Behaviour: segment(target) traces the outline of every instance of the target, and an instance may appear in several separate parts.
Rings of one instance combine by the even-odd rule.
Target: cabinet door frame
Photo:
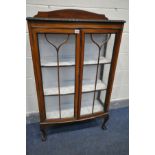
[[[30,40],[32,55],[34,72],[35,76],[36,87],[38,102],[40,118],[40,123],[46,123],[50,122],[57,123],[62,123],[68,121],[73,121],[77,119],[78,103],[78,94],[79,90],[78,86],[79,86],[78,82],[79,72],[79,58],[80,48],[79,50],[80,44],[80,33],[76,33],[78,32],[74,30],[76,29],[70,29],[64,28],[66,29],[58,28],[59,29],[51,28],[42,28],[38,27],[32,28],[30,23],[28,23]],[[39,49],[38,40],[38,33],[43,33],[68,34],[74,34],[75,36],[75,83],[74,101],[74,117],[72,118],[55,118],[47,119],[46,116],[45,102],[43,90],[43,84],[41,68],[40,59]]]
[[[86,118],[99,115],[106,114],[109,110],[110,101],[112,90],[113,83],[115,74],[116,67],[119,51],[121,40],[122,35],[123,27],[120,29],[108,29],[104,28],[98,29],[94,28],[88,29],[81,29],[81,47],[80,64],[80,68],[79,87],[79,100],[78,105],[79,103],[78,112],[78,118]],[[108,34],[115,34],[114,44],[113,48],[113,52],[112,56],[110,69],[109,74],[107,87],[106,92],[104,108],[104,112],[98,112],[86,115],[80,115],[81,108],[82,90],[83,71],[84,65],[84,56],[85,38],[85,34],[88,34],[86,33],[103,34],[101,33]]]

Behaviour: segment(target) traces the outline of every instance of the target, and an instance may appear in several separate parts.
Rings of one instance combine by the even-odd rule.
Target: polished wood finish
[[[49,126],[47,125],[58,124],[66,123],[77,122],[84,121],[92,119],[99,117],[104,117],[109,113],[103,112],[105,113],[101,112],[96,112],[98,113],[90,114],[80,117],[79,119],[70,118],[56,119],[48,119],[43,122],[39,123],[42,125]]]
[[[120,45],[122,34],[124,23],[126,21],[116,20],[110,20],[104,15],[97,14],[85,11],[77,10],[66,10],[59,10],[48,12],[39,12],[36,16],[27,18],[32,55],[34,71],[35,75],[36,86],[38,101],[40,117],[40,128],[42,135],[42,140],[46,140],[46,136],[44,128],[50,125],[55,124],[74,122],[82,121],[92,119],[98,117],[104,117],[105,119],[104,123],[103,123],[102,127],[105,128],[105,124],[109,117],[109,113],[108,115],[110,100],[114,78]],[[37,35],[39,33],[43,33],[66,34],[74,34],[76,39],[75,44],[76,49],[75,58],[75,85],[74,106],[74,117],[72,118],[46,119],[45,103],[43,89],[41,69],[39,50]],[[112,59],[108,82],[104,107],[104,112],[93,113],[88,115],[80,115],[81,105],[82,91],[83,69],[84,63],[85,35],[87,34],[115,34],[115,39]],[[80,32],[76,34],[76,28]],[[99,77],[102,77],[101,73]]]
[[[76,62],[75,75],[75,98],[74,113],[76,119],[80,118],[79,117],[79,113],[80,115],[79,111],[80,107],[79,106],[79,97],[78,99],[79,93],[79,84],[78,80],[79,82],[79,78],[80,68],[79,70],[80,66],[80,44],[81,46],[80,39],[80,33],[78,34],[76,34],[76,59],[75,57],[76,61],[75,64]]]
[[[94,13],[82,10],[66,9],[62,10],[59,10],[47,12],[38,12],[38,14],[33,17],[41,18],[45,18],[62,19],[64,20],[65,18],[66,20],[73,19],[77,19],[82,20],[80,19],[86,20],[91,19],[91,20],[93,19],[98,20],[96,19],[106,20],[108,19],[105,15],[99,14]]]
[[[112,24],[112,22],[110,23],[85,23],[77,22],[79,23],[67,22],[63,22],[65,23],[59,22],[61,23],[56,22],[52,22],[40,21],[40,22],[38,21],[28,20],[28,22],[31,22],[31,27],[34,29],[38,28],[51,29],[51,28],[56,29],[81,29],[86,28],[93,29],[91,28],[98,29],[112,29],[110,30],[115,29],[119,29],[120,31],[123,27],[123,23],[118,23],[114,21]]]

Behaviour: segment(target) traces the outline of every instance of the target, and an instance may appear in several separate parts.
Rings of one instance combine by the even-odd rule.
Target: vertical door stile
[[[74,116],[76,120],[78,117],[78,97],[79,85],[78,80],[79,82],[79,64],[80,60],[79,62],[80,56],[80,34],[78,33],[74,34],[76,35],[76,39],[75,42],[76,46],[75,53],[75,90],[74,105]]]
[[[84,58],[84,51],[85,37],[84,31],[81,30],[80,35],[80,48],[81,46],[80,51],[80,53],[79,66],[80,64],[79,69],[80,69],[79,74],[79,93],[78,100],[79,98],[78,103],[78,118],[80,118],[81,105],[82,93],[82,86],[83,76],[83,72]]]
[[[76,66],[75,71],[75,95],[74,110],[74,114],[76,119],[80,118],[79,117],[79,82],[80,66],[80,49],[81,51],[80,46],[81,48],[80,43],[80,37],[81,39],[80,34],[80,33],[79,29],[77,34],[75,29],[76,37],[76,42],[75,40],[76,44],[76,48],[75,61],[75,65],[76,63],[75,68]]]
[[[33,64],[34,64],[33,66],[35,71],[35,75],[36,85],[37,93],[39,105],[40,121],[42,122],[46,119],[45,104],[44,96],[43,91],[42,77],[40,65],[40,60],[39,49],[38,44],[37,33],[33,32],[35,33],[32,33],[34,44],[33,43],[34,47],[32,50]]]

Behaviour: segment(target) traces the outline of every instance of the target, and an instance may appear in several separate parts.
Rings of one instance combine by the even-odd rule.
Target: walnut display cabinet
[[[97,14],[80,10],[55,10],[57,11],[45,12],[38,12],[38,14],[33,17],[27,17],[33,63],[37,93],[40,118],[40,127],[42,140],[46,140],[45,128],[53,124],[65,123],[82,121],[99,117],[103,117],[104,119],[102,126],[103,130],[107,127],[105,125],[109,117],[108,113],[113,82],[120,45],[123,28],[125,21],[119,20],[109,20],[105,15]]]

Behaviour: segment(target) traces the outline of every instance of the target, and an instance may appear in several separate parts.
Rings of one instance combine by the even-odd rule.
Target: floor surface
[[[47,133],[48,133],[47,140],[44,142],[41,141],[39,127],[39,123],[27,124],[27,137],[26,135],[27,143],[26,149],[27,151],[27,155],[128,155],[129,153],[129,124],[128,107],[124,108],[116,109],[110,111],[110,118],[107,124],[107,130],[101,130],[102,119],[97,119],[89,121],[71,124],[61,125],[48,128]]]

